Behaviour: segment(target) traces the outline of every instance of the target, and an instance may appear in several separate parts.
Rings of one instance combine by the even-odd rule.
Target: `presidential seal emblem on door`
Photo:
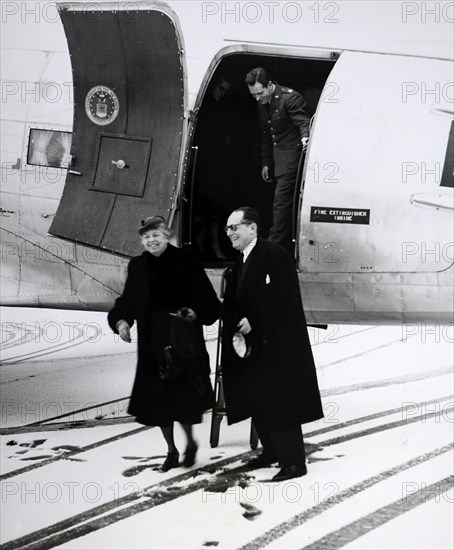
[[[113,122],[117,117],[119,110],[119,101],[114,91],[105,86],[96,86],[90,90],[87,94],[85,102],[85,108],[88,118],[94,123],[101,126],[105,126]]]

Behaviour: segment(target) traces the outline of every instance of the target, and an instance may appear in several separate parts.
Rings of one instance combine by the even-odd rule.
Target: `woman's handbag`
[[[196,401],[203,410],[210,408],[214,405],[214,395],[210,379],[210,368],[209,359],[202,333],[194,317],[185,314],[185,307],[176,314],[172,314],[170,329],[170,345],[163,350],[159,367],[160,377],[167,384],[178,385],[184,387],[188,398]]]
[[[167,381],[171,381],[180,380],[184,377],[185,373],[185,367],[176,355],[173,346],[168,346],[162,351],[161,359],[159,365],[159,373],[161,380]]]
[[[190,376],[194,376],[198,370],[200,363],[203,359],[203,353],[206,353],[204,342],[200,342],[194,317],[187,313],[187,308],[182,308],[175,314],[170,314],[172,317],[170,324],[170,345],[165,347],[162,353],[159,367],[160,379],[168,381],[174,381],[186,379]]]

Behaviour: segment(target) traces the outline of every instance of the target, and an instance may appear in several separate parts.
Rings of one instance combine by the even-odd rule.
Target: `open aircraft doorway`
[[[326,81],[336,60],[253,54],[240,52],[231,54],[223,58],[211,75],[202,99],[196,103],[192,139],[189,144],[191,152],[191,164],[187,174],[184,207],[183,242],[196,248],[202,256],[205,265],[212,267],[224,265],[233,255],[230,243],[223,230],[226,219],[234,208],[245,205],[253,206],[260,214],[262,221],[262,235],[266,237],[272,222],[272,207],[275,184],[266,184],[261,177],[260,131],[256,102],[249,93],[245,80],[246,74],[254,67],[263,66],[269,73],[274,81],[299,91],[306,100],[308,114],[314,115]]]

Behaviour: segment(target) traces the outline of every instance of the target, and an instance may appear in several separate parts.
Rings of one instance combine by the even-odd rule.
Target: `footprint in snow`
[[[143,471],[147,469],[156,469],[161,465],[156,463],[154,464],[140,465],[132,467],[122,472],[122,475],[126,477],[132,477],[137,475]]]
[[[257,517],[262,514],[262,511],[257,508],[251,504],[247,503],[240,502],[240,506],[242,506],[245,510],[242,516],[249,520],[253,520]]]

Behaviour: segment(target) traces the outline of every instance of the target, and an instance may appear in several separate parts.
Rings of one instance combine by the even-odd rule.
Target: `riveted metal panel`
[[[136,237],[135,232],[141,218],[156,214],[162,215],[168,219],[171,209],[171,199],[176,188],[182,138],[183,120],[183,72],[177,31],[171,19],[161,11],[141,11],[136,18],[126,12],[119,12],[118,16],[124,47],[126,64],[128,69],[128,115],[127,134],[150,137],[153,143],[146,183],[143,196],[139,201],[124,195],[117,197],[110,221],[102,242],[102,246],[113,250],[117,249],[119,227],[132,224],[133,233],[129,233],[129,247]]]
[[[136,229],[141,218],[157,213],[170,217],[173,195],[176,189],[183,128],[184,96],[182,56],[177,28],[169,15],[158,10],[116,11],[105,9],[92,12],[62,5],[60,9],[71,56],[74,87],[74,132],[72,146],[73,163],[69,170],[63,195],[50,232],[64,238],[123,254],[130,255],[131,243],[138,241]],[[140,180],[136,185],[126,186],[111,179],[116,174],[123,176],[132,165],[140,165]],[[100,151],[101,136],[110,146]],[[121,168],[120,160],[124,161],[126,168]],[[114,158],[110,159],[110,148]]]
[[[450,107],[443,104],[433,105],[432,96],[422,95],[422,90],[436,90],[452,77],[452,65],[447,61],[352,52],[342,52],[327,81],[319,103],[312,128],[304,175],[304,189],[299,228],[299,268],[310,273],[378,273],[441,272],[453,265],[453,188],[441,183],[443,166],[450,163],[445,158],[451,123],[449,116],[440,116]]]
[[[103,13],[86,11],[80,13],[62,9],[61,18],[64,26],[71,58],[74,89],[74,128],[71,153],[73,157],[73,164],[67,177],[64,190],[56,216],[50,230],[52,234],[90,245],[99,246],[110,216],[115,199],[115,194],[89,192],[89,187],[94,175],[95,167],[95,155],[98,132],[102,129],[117,134],[125,133],[127,120],[125,75],[126,71],[122,43],[119,39],[119,27],[115,14],[108,12]],[[87,115],[85,107],[87,96],[92,89],[100,85],[109,88],[115,93],[119,103],[119,110],[116,119],[107,126],[98,126]]]

